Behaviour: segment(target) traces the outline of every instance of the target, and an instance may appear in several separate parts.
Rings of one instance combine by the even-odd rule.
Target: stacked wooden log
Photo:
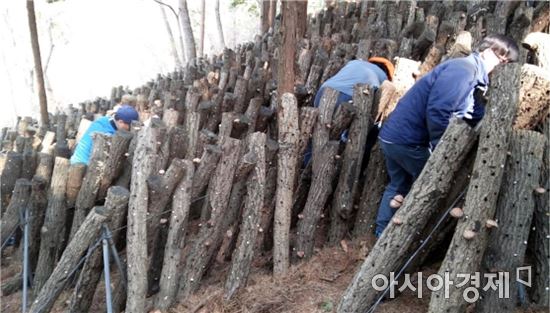
[[[113,306],[117,312],[145,312],[153,307],[164,311],[196,292],[216,261],[230,268],[224,282],[224,297],[229,300],[246,284],[255,254],[273,254],[274,273],[283,273],[290,264],[312,257],[320,238],[333,245],[355,237],[372,236],[372,227],[386,179],[383,155],[377,145],[365,153],[371,126],[387,117],[413,82],[445,59],[466,55],[482,37],[482,25],[498,28],[495,18],[507,18],[512,26],[503,29],[519,40],[530,32],[534,20],[540,32],[544,10],[523,5],[473,5],[469,2],[366,1],[334,4],[310,17],[306,38],[299,39],[295,94],[276,95],[280,35],[276,29],[215,57],[190,61],[185,68],[160,76],[133,90],[113,87],[110,99],[96,98],[52,115],[51,124],[39,127],[31,118],[21,118],[14,129],[2,128],[0,157],[2,217],[2,243],[18,229],[20,210],[27,208],[31,211],[31,269],[34,273],[32,312],[48,312],[63,289],[74,288],[68,311],[87,312],[101,276],[101,257],[95,248],[102,223],[112,230],[119,251],[125,256],[121,275],[114,280]],[[550,90],[544,36],[526,39],[523,63],[505,69],[514,79],[497,78],[490,103],[505,102],[507,109],[490,118],[503,127],[482,127],[481,150],[474,145],[480,132],[459,121],[453,122],[393,221],[372,250],[341,300],[338,312],[366,310],[380,295],[371,288],[369,278],[398,270],[431,227],[432,221],[445,213],[442,203],[452,203],[461,186],[467,185],[471,171],[455,174],[463,164],[474,164],[474,173],[494,180],[494,185],[471,181],[464,208],[470,219],[458,221],[455,241],[441,270],[457,269],[455,254],[475,253],[476,262],[467,262],[473,270],[509,269],[522,263],[531,219],[536,226],[533,252],[538,275],[548,274],[548,224],[541,221],[548,208],[540,194],[547,190],[547,163],[538,187],[542,135],[533,133],[547,122]],[[376,55],[396,60],[395,81],[385,82],[378,91],[366,86],[355,86],[352,103],[336,104],[337,92],[327,88],[319,108],[312,108],[312,100],[320,85],[351,59]],[[68,157],[89,124],[113,109],[125,93],[134,95],[141,120],[129,132],[119,131],[113,136],[95,134],[90,164],[70,164]],[[486,204],[492,209],[481,214],[475,204],[482,184],[491,191]],[[538,279],[532,298],[541,303],[548,300],[547,279]],[[429,259],[429,251],[447,248],[440,239],[425,249],[422,260]],[[508,224],[490,231],[484,222],[496,218]],[[517,215],[508,214],[510,205],[530,207]],[[496,308],[490,294],[480,307]],[[444,234],[453,234],[455,223],[447,221]],[[505,262],[511,250],[519,250],[513,263]],[[347,143],[340,142],[340,133],[349,130]],[[431,310],[444,306],[433,296]],[[474,232],[474,239],[464,239],[465,230]],[[17,291],[10,287],[2,279],[2,290]],[[493,172],[482,162],[496,163]],[[522,198],[529,190],[539,197]],[[512,243],[506,233],[515,232]],[[470,225],[474,216],[481,224]],[[477,15],[478,9],[491,14]],[[534,58],[534,64],[522,64]]]

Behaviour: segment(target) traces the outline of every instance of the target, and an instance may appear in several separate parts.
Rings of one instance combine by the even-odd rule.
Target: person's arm
[[[445,131],[454,112],[458,112],[464,109],[465,99],[472,90],[471,81],[474,76],[474,69],[464,66],[451,66],[442,70],[432,85],[428,99],[426,111],[426,123],[429,135],[430,145],[431,149],[434,149]]]

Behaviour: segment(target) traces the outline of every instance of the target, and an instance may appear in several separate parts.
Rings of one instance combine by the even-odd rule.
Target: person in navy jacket
[[[83,163],[88,165],[93,145],[92,134],[96,132],[111,135],[115,133],[118,129],[129,130],[130,128],[131,122],[139,119],[139,113],[131,106],[127,105],[123,105],[115,112],[114,117],[104,116],[99,118],[90,125],[78,143],[70,160],[70,164]]]
[[[484,116],[484,106],[477,93],[486,91],[489,83],[488,75],[497,65],[517,61],[519,50],[515,41],[503,35],[491,35],[484,38],[475,52],[466,57],[449,60],[439,65],[415,83],[411,89],[400,99],[395,109],[383,123],[378,137],[385,159],[390,181],[386,188],[381,201],[376,222],[375,236],[379,237],[400,205],[411,186],[420,173],[431,153],[435,148],[453,116],[464,119],[473,127]]]

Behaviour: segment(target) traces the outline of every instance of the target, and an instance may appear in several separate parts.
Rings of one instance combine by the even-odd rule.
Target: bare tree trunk
[[[192,29],[187,6],[187,0],[180,0],[179,3],[180,4],[179,11],[180,20],[186,49],[185,51],[186,59],[190,61],[196,57],[196,53],[195,42]]]
[[[163,5],[160,5],[160,7],[162,15],[166,28],[169,38],[171,50],[171,54],[174,59],[175,63],[176,68],[180,68],[182,67],[182,63],[177,51],[176,44],[172,31],[170,24],[167,17],[165,9]],[[184,53],[183,49],[181,53]]]
[[[205,0],[201,0],[201,10],[200,29],[200,39],[198,55],[201,57],[204,55],[204,46],[205,26]]]
[[[282,3],[282,22],[281,26],[282,36],[282,41],[281,50],[279,56],[278,75],[277,73],[278,89],[277,91],[279,96],[286,92],[294,93],[294,87],[295,73],[294,66],[296,53],[297,23],[298,16],[297,13],[297,3],[294,1],[283,0]]]
[[[221,0],[216,0],[215,10],[216,22],[217,27],[218,31],[219,39],[219,43],[222,49],[226,47],[223,31],[220,15],[220,11],[219,2]]]
[[[299,1],[296,1],[297,22],[296,29],[296,39],[299,40],[303,38],[305,36],[307,28],[307,4],[308,4],[307,0],[303,0]]]
[[[269,29],[270,26],[269,21],[270,15],[269,15],[271,7],[271,1],[267,0],[262,0],[261,3],[261,9],[260,28],[260,32],[262,35],[266,33]]]
[[[297,103],[295,97],[291,94],[285,93],[282,97],[280,106],[278,110],[279,146],[278,173],[277,181],[276,202],[274,226],[274,249],[273,253],[274,273],[278,275],[286,273],[289,267],[289,241],[290,223],[295,179],[296,175],[297,151],[297,147],[299,132]]]
[[[274,26],[275,19],[277,11],[277,0],[266,0],[264,1],[269,1],[268,26],[270,28]]]
[[[46,92],[45,87],[44,76],[42,66],[36,21],[36,18],[34,6],[34,0],[27,0],[27,8],[28,20],[30,31],[32,49],[34,61],[35,73],[37,80],[37,85],[38,89],[40,110],[41,122],[42,125],[49,125],[49,120],[48,113]]]

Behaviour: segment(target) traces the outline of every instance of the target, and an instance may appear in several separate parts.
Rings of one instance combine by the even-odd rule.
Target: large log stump
[[[237,165],[241,147],[240,139],[226,138],[222,146],[222,155],[215,172],[211,179],[207,192],[208,198],[206,205],[210,206],[210,219],[202,225],[197,238],[190,249],[190,251],[185,260],[181,278],[179,284],[178,298],[183,301],[189,297],[193,291],[197,289],[208,264],[215,253],[214,248],[222,235],[220,226],[223,221],[230,195],[233,179]]]
[[[87,313],[91,307],[96,288],[103,273],[103,258],[101,249],[95,249],[84,264],[84,268],[80,274],[79,281],[80,288],[73,293],[71,298],[68,312],[77,313]],[[106,226],[111,230],[121,227],[127,208],[129,196],[129,191],[121,186],[116,186],[109,188],[104,206],[112,215]],[[119,231],[113,234],[112,242],[117,242]]]
[[[64,238],[64,229],[67,212],[66,211],[65,194],[67,173],[69,168],[69,160],[64,158],[56,157],[54,167],[51,183],[48,195],[48,203],[43,225],[41,229],[41,239],[40,248],[33,285],[34,292],[35,296],[41,289],[54,269],[58,257],[57,253]]]
[[[284,93],[280,100],[280,105],[277,111],[278,127],[278,141],[279,145],[278,158],[278,168],[276,198],[276,202],[274,220],[274,240],[273,257],[274,263],[273,270],[275,275],[279,275],[285,273],[289,267],[289,238],[291,214],[296,171],[297,157],[297,145],[299,138],[299,130],[298,111],[296,99],[292,94]]]
[[[498,228],[494,228],[489,235],[487,248],[482,263],[482,271],[488,275],[492,273],[495,277],[499,274],[491,272],[508,272],[510,276],[509,295],[516,295],[518,291],[517,276],[516,268],[522,267],[535,205],[535,191],[539,184],[540,173],[545,139],[542,134],[532,131],[524,131],[520,130],[513,133],[510,140],[510,154],[507,159],[504,178],[498,200],[495,219],[498,223]],[[480,312],[504,312],[513,311],[516,307],[517,296],[503,297],[497,290],[489,289],[481,294],[480,301],[475,308]]]
[[[336,187],[331,209],[331,222],[328,241],[332,245],[337,245],[340,241],[348,233],[348,222],[351,216],[353,208],[353,202],[358,185],[367,139],[367,135],[372,123],[371,118],[374,103],[374,90],[366,85],[361,86],[355,86],[353,101],[357,112],[349,130],[349,135],[345,149],[337,187]]]
[[[71,240],[56,266],[51,275],[42,288],[33,302],[29,312],[36,313],[45,313],[50,312],[55,302],[63,290],[67,282],[68,276],[76,265],[81,257],[88,247],[98,240],[101,227],[103,223],[109,220],[111,212],[103,207],[97,207],[91,210],[72,240]]]
[[[393,220],[384,231],[370,252],[344,293],[337,309],[338,313],[366,311],[375,301],[380,293],[372,288],[372,282],[375,276],[379,274],[389,277],[390,273],[398,271],[408,257],[408,252],[420,243],[415,233],[425,227],[430,216],[438,210],[438,204],[449,192],[454,174],[461,166],[468,152],[472,148],[476,134],[466,123],[460,120],[453,119],[447,129],[434,152],[428,160],[422,172],[413,185],[403,204],[394,216]]]
[[[522,43],[523,47],[527,48],[533,52],[535,56],[535,65],[537,65],[544,69],[550,69],[550,35],[546,33],[538,32],[533,32],[528,35],[523,39]]]
[[[493,218],[504,170],[513,118],[517,109],[519,94],[520,64],[511,64],[497,71],[493,77],[493,83],[488,103],[489,107],[480,136],[480,141],[472,176],[465,202],[464,214],[470,218],[459,220],[449,249],[439,271],[439,276],[448,275],[452,281],[457,281],[457,273],[469,274],[478,270],[487,244],[489,229],[486,225],[487,220]],[[433,291],[430,306],[430,312],[463,312],[467,303],[463,295],[464,285],[460,288],[454,286],[449,289],[449,298],[443,296],[443,290]]]
[[[236,248],[232,256],[232,261],[228,276],[226,280],[224,297],[229,300],[235,293],[238,290],[246,285],[247,280],[251,264],[256,248],[257,237],[259,229],[260,215],[264,200],[266,170],[265,167],[265,147],[266,137],[264,133],[257,132],[252,134],[249,139],[250,150],[256,156],[256,160],[254,168],[247,182],[247,195],[244,209],[242,217],[242,222]]]
[[[180,278],[181,262],[181,255],[185,241],[190,207],[192,199],[191,194],[194,171],[194,166],[192,162],[188,160],[184,160],[182,165],[184,173],[182,178],[175,190],[172,202],[172,212],[170,218],[170,226],[166,243],[164,255],[164,259],[160,281],[160,290],[156,300],[156,307],[164,312],[175,302],[178,289],[178,283]]]

